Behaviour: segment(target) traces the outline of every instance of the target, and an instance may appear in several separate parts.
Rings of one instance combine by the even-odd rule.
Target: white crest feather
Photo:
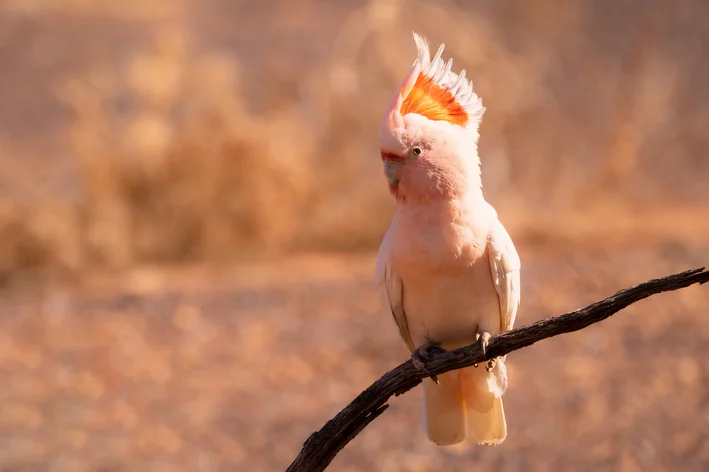
[[[447,90],[454,96],[456,100],[465,110],[468,115],[471,122],[478,123],[481,119],[485,109],[479,96],[474,92],[472,82],[466,80],[466,72],[464,69],[458,74],[452,71],[452,58],[446,62],[441,58],[446,44],[441,44],[432,60],[430,54],[429,45],[426,39],[415,32],[413,34],[417,48],[418,56],[414,64],[418,63],[424,76],[431,78],[439,86]]]

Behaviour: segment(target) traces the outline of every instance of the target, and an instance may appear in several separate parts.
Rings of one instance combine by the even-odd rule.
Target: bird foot
[[[487,372],[491,372],[494,368],[496,365],[496,359],[490,359],[492,360],[488,360],[486,366],[486,370]]]
[[[431,360],[431,359],[435,353],[445,352],[445,350],[436,344],[432,343],[426,343],[415,349],[412,353],[412,361],[415,367],[430,376],[431,380],[438,384],[439,384],[438,379],[436,375],[431,375],[426,367],[426,363]]]
[[[481,346],[482,351],[484,356],[486,354],[487,347],[491,337],[490,333],[486,332],[476,334],[476,340]],[[486,366],[486,370],[489,372],[495,367],[496,363],[496,359],[492,359],[487,361]],[[476,363],[472,365],[477,368],[478,364]]]

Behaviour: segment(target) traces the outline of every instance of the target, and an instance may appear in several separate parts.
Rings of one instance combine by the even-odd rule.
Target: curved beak
[[[398,172],[404,166],[404,161],[397,155],[385,153],[382,153],[383,162],[384,166],[384,172],[387,179],[391,186],[396,186],[399,184]]]

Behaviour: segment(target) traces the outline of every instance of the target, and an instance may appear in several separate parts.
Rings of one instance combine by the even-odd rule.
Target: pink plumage
[[[426,41],[414,34],[419,55],[384,117],[379,135],[384,171],[397,204],[397,210],[380,248],[377,277],[383,299],[394,318],[401,337],[412,353],[425,344],[436,344],[448,350],[474,343],[481,333],[495,334],[512,329],[520,299],[520,261],[510,238],[493,208],[483,197],[477,148],[478,127],[485,108],[462,71],[459,75],[451,70],[452,64],[442,60],[443,45],[432,59]],[[439,383],[424,381],[423,421],[428,438],[440,445],[456,444],[466,439],[474,443],[492,445],[503,443],[507,434],[502,398],[507,386],[505,359],[500,357],[486,366],[470,367],[439,376]]]

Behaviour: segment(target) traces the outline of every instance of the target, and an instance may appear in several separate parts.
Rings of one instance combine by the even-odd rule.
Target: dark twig
[[[435,352],[426,362],[427,374],[416,368],[410,359],[385,374],[364,391],[319,430],[308,438],[298,456],[286,472],[319,472],[325,469],[340,450],[371,422],[384,412],[388,406],[387,402],[391,396],[403,394],[418,385],[426,377],[469,366],[525,347],[547,338],[579,330],[605,319],[633,303],[658,293],[680,289],[697,283],[702,284],[709,281],[709,271],[699,268],[647,281],[638,285],[618,291],[617,293],[584,308],[536,322],[493,337],[489,341],[485,356],[478,343],[452,351]]]

